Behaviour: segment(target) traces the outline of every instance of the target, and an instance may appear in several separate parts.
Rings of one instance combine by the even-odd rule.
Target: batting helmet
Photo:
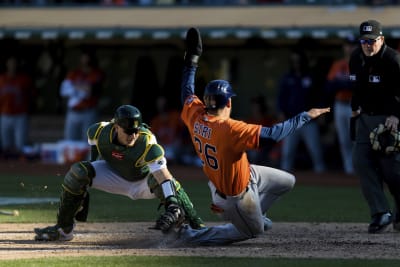
[[[384,152],[384,153],[389,154],[394,152],[398,152],[400,149],[400,133],[397,131],[391,131],[382,124],[379,124],[370,134],[370,140],[372,147],[373,150]]]
[[[227,103],[230,98],[237,95],[233,92],[231,85],[227,81],[223,80],[213,80],[206,85],[204,93],[203,99],[206,105],[206,108],[211,109],[216,109],[224,107]]]
[[[140,110],[135,107],[131,105],[123,105],[119,107],[118,107],[115,113],[114,118],[114,122],[118,125],[124,129],[127,134],[133,134],[133,133],[138,131],[138,130],[142,125],[142,116]]]

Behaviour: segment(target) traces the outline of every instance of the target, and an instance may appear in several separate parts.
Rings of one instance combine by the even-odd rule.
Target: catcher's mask
[[[207,109],[217,109],[222,108],[227,104],[229,99],[234,96],[236,96],[236,95],[233,91],[231,86],[230,83],[224,80],[213,80],[206,85],[203,97],[203,100],[205,104]]]
[[[396,131],[391,131],[382,124],[379,124],[376,128],[371,131],[370,136],[370,140],[372,147],[373,150],[382,152],[388,154],[394,153],[400,151],[400,132]]]
[[[113,121],[122,128],[126,134],[130,135],[134,133],[137,133],[142,125],[142,117],[140,111],[135,107],[131,105],[123,105],[119,107],[118,107],[115,113]]]

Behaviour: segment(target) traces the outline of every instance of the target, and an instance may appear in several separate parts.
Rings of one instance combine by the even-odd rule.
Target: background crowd
[[[142,110],[144,121],[149,124],[166,151],[166,156],[171,164],[200,165],[189,142],[188,134],[179,117],[181,105],[178,101],[182,66],[180,48],[168,43],[157,44],[92,43],[83,45],[61,39],[32,43],[16,40],[0,39],[0,49],[10,52],[0,55],[0,152],[3,159],[25,159],[30,157],[32,147],[45,142],[66,141],[86,142],[85,132],[88,125],[100,119],[107,121],[114,108],[122,104],[132,104]],[[314,107],[330,106],[334,112],[314,121],[293,135],[278,143],[271,142],[269,146],[248,154],[252,162],[281,168],[290,171],[296,169],[309,169],[319,173],[331,169],[341,170],[348,174],[353,174],[348,123],[350,112],[349,102],[351,97],[346,78],[348,73],[348,55],[359,42],[350,36],[346,39],[322,42],[308,38],[281,44],[276,44],[255,38],[247,40],[241,44],[209,45],[208,56],[203,56],[196,82],[201,94],[206,81],[217,78],[229,80],[241,96],[235,100],[234,116],[250,123],[269,125],[288,118],[301,111]],[[248,4],[274,2],[280,1],[137,1],[123,0],[119,1],[103,0],[94,1],[22,0],[8,0],[2,4],[63,4],[67,3],[132,4],[189,4],[193,3],[210,4]],[[398,47],[398,39],[386,40],[393,47]],[[42,118],[41,123],[37,123],[38,118]]]
[[[238,5],[251,5],[274,4],[280,4],[295,5],[300,4],[323,5],[343,5],[348,4],[355,5],[370,5],[374,6],[385,5],[394,5],[399,4],[399,0],[359,0],[355,1],[345,0],[5,0],[1,2],[6,5],[31,5],[35,6],[52,5],[74,5],[78,4],[116,6],[126,6],[130,5],[135,6],[140,6],[159,5],[163,6],[168,5]]]

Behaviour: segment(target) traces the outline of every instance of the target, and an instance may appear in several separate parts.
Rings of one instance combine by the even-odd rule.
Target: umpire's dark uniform
[[[382,231],[393,221],[396,230],[400,230],[395,225],[395,221],[400,221],[398,210],[396,208],[396,216],[392,216],[390,206],[384,192],[384,184],[385,182],[394,198],[397,208],[400,208],[400,153],[396,153],[388,155],[383,153],[372,150],[369,135],[371,131],[381,123],[385,124],[386,118],[392,115],[400,119],[400,104],[399,100],[400,92],[400,54],[396,51],[385,44],[383,44],[379,52],[373,56],[367,57],[363,52],[361,47],[356,48],[352,55],[349,63],[350,71],[350,78],[354,88],[352,103],[352,111],[361,111],[354,125],[354,135],[353,162],[356,173],[359,175],[363,194],[369,205],[372,221],[368,228],[370,233],[377,233]],[[360,34],[362,30],[360,26]]]

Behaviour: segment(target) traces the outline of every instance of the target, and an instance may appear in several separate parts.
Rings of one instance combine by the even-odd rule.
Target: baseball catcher
[[[140,111],[136,107],[129,105],[122,105],[116,110],[113,120],[106,122],[100,122],[93,125],[88,129],[88,141],[91,146],[91,161],[75,162],[65,176],[62,186],[62,190],[56,225],[43,228],[35,228],[35,240],[55,241],[53,240],[67,241],[72,240],[75,221],[86,221],[88,213],[89,201],[88,188],[93,188],[107,192],[126,196],[132,199],[151,199],[157,197],[165,208],[165,212],[157,220],[154,228],[167,232],[185,222],[197,229],[204,227],[203,221],[197,214],[188,196],[180,184],[168,170],[163,148],[157,143],[155,137],[143,121]]]

